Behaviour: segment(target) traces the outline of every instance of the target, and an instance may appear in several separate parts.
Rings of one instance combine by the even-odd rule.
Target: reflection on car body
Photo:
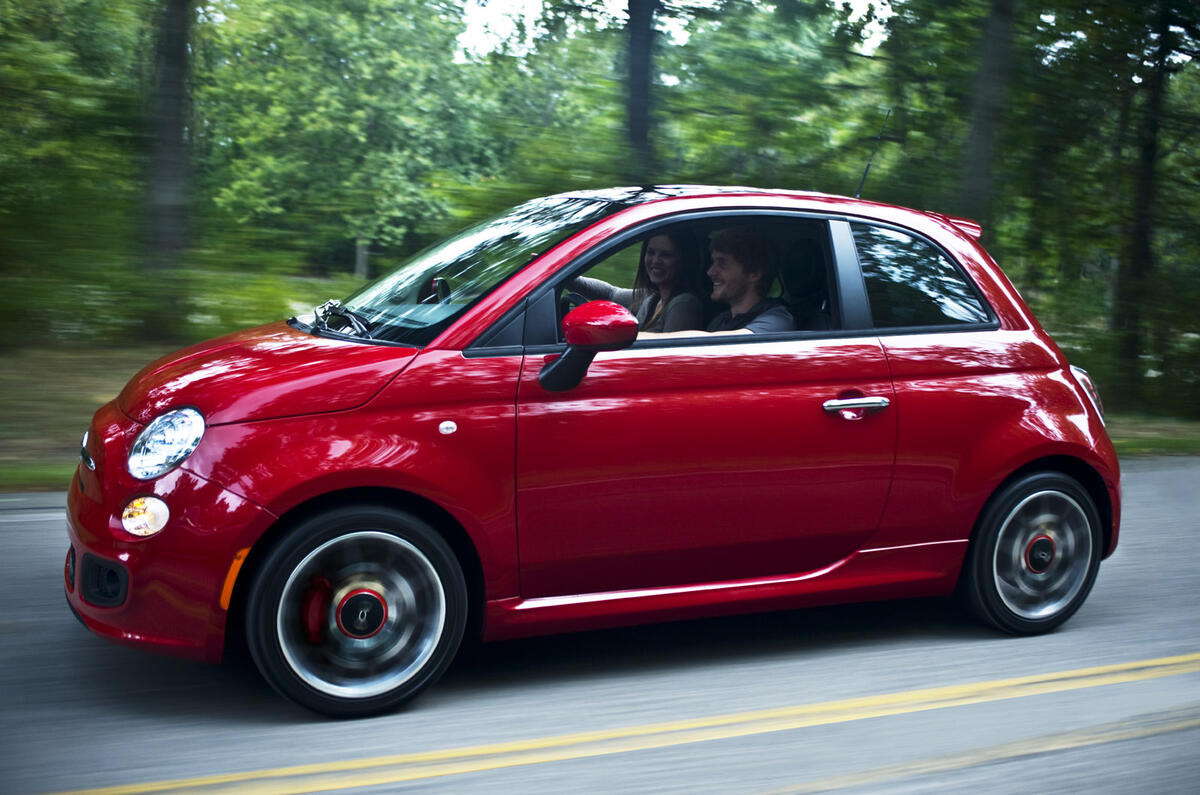
[[[283,694],[321,713],[352,717],[392,709],[437,680],[468,633],[490,640],[615,625],[860,600],[960,594],[986,623],[1015,634],[1050,631],[1079,609],[1119,535],[1119,464],[1107,437],[1094,384],[1067,361],[978,241],[979,225],[933,213],[820,194],[685,186],[566,194],[534,200],[437,245],[345,301],[309,315],[201,343],[148,366],[92,420],[69,501],[68,601],[87,627],[114,640],[219,661],[233,632],[242,632],[264,677]],[[734,227],[749,230],[776,261],[761,298],[785,308],[796,326],[788,331],[723,336],[693,326],[661,337],[639,332],[634,292],[665,285],[661,261],[652,278],[636,279],[648,240],[670,233],[693,240],[698,274],[711,272],[714,236]],[[698,282],[693,293],[708,323],[723,312],[724,285]],[[570,288],[583,277],[609,284],[629,306],[582,296]]]

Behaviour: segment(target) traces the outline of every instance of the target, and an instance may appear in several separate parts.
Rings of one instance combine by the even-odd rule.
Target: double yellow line
[[[653,749],[880,717],[1153,679],[1200,671],[1200,653],[1020,677],[794,706],[476,746],[140,784],[82,791],[89,793],[148,793],[174,791],[235,791],[239,793],[303,793],[374,786],[543,763]]]

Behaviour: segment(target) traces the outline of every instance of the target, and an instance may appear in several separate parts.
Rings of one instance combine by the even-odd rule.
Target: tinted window
[[[712,239],[727,230],[741,229],[763,244],[753,251],[772,273],[766,295],[768,309],[778,316],[780,307],[792,316],[786,331],[826,331],[837,328],[835,316],[836,288],[829,276],[832,270],[827,221],[804,217],[734,213],[724,216],[711,212],[698,219],[673,220],[645,231],[615,251],[611,250],[574,277],[558,283],[558,319],[579,303],[600,299],[616,301],[632,311],[641,323],[640,343],[657,343],[652,334],[692,332],[704,338],[710,325],[730,307],[714,296],[709,270],[712,266]],[[683,279],[661,315],[654,314],[659,305],[655,275],[639,266],[643,260],[664,237],[678,254],[678,278]],[[696,297],[688,301],[686,293]]]
[[[879,328],[977,323],[987,322],[990,316],[973,287],[939,249],[926,241],[896,230],[857,223],[851,223],[875,326]]]

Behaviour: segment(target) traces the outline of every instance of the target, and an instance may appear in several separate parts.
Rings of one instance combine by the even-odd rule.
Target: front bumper
[[[80,620],[91,630],[114,641],[196,659],[218,662],[223,654],[227,610],[221,603],[222,591],[238,550],[247,547],[275,518],[266,510],[210,481],[179,468],[149,483],[134,480],[123,471],[124,445],[138,429],[110,405],[98,412],[91,436],[102,440],[92,454],[96,470],[81,464],[69,492],[67,514],[70,547],[63,573],[68,602]],[[166,527],[158,535],[142,539],[127,534],[121,527],[120,514],[130,499],[151,493],[166,502],[172,514]],[[127,422],[134,427],[116,429]]]

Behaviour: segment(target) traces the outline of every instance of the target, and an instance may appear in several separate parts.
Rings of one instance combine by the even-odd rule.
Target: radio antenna
[[[874,157],[878,149],[892,109],[889,108],[886,115],[876,140],[875,145],[867,163],[854,198],[859,199]]]

